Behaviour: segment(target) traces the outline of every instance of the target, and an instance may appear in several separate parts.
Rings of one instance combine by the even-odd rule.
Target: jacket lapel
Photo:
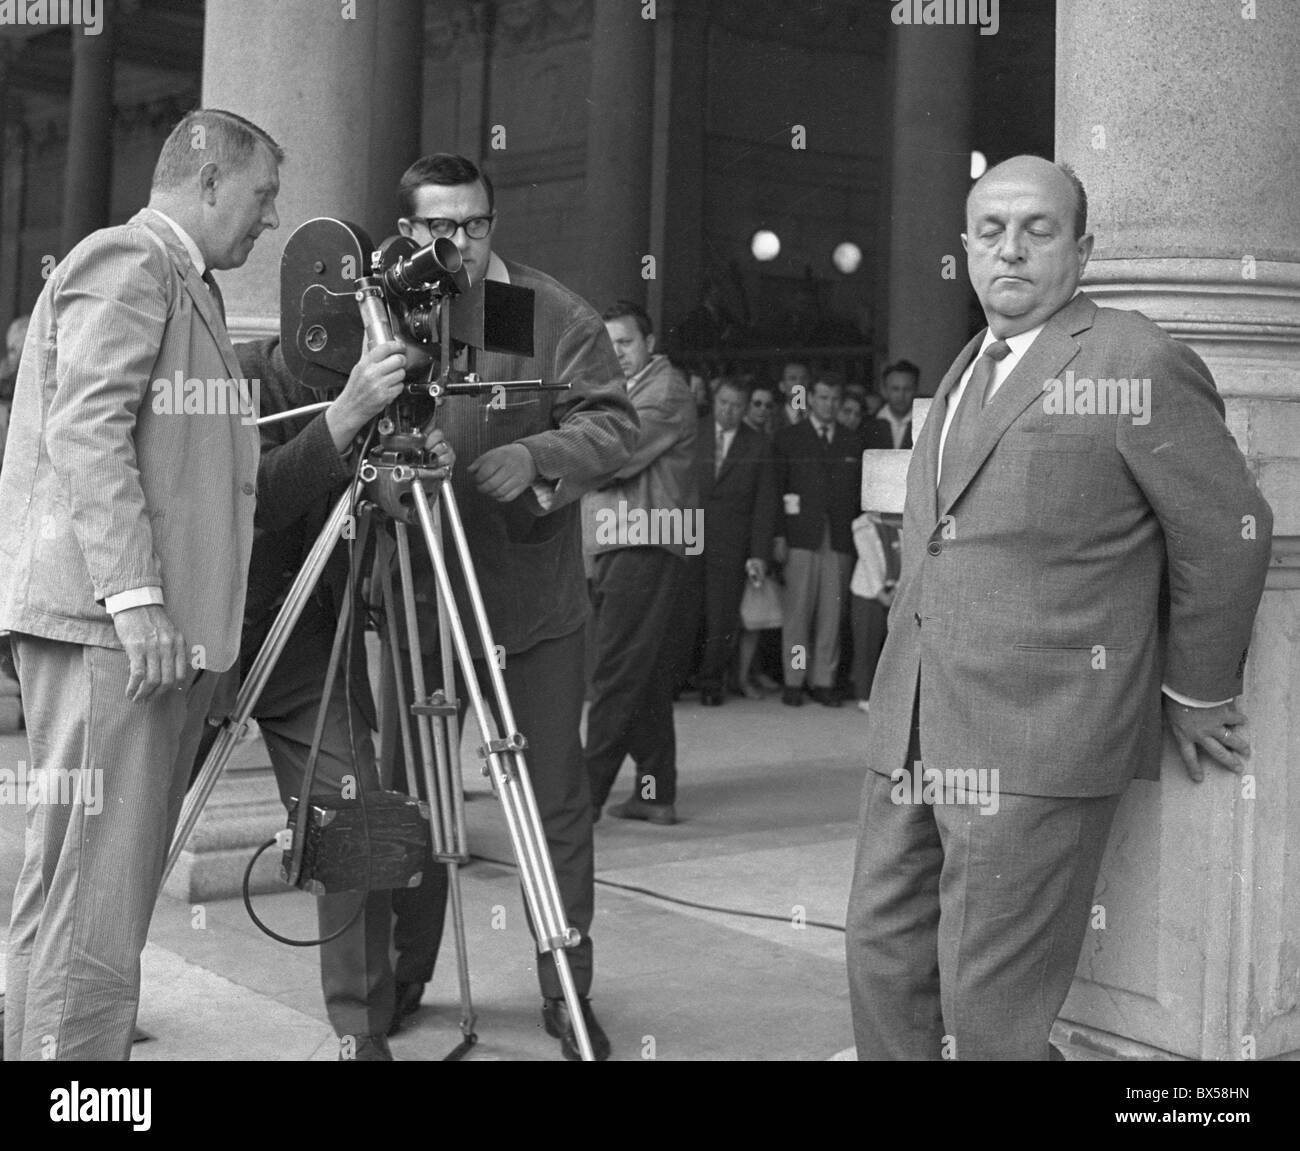
[[[192,263],[188,253],[172,228],[151,210],[147,208],[140,211],[135,218],[152,232],[166,247],[200,318],[208,329],[230,375],[237,379],[241,377],[241,370],[229,336],[222,321],[214,297]]]
[[[940,516],[944,515],[969,484],[1012,423],[1032,404],[1043,396],[1045,381],[1058,377],[1066,365],[1079,353],[1080,345],[1074,337],[1091,326],[1096,307],[1086,296],[1078,296],[1053,315],[986,407],[974,449],[963,457],[951,490],[953,497],[949,504],[937,509]],[[983,333],[977,339],[982,343]]]

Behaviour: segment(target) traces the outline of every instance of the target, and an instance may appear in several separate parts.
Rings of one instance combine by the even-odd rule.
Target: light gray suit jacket
[[[209,400],[208,379],[239,379],[239,364],[212,297],[171,227],[155,213],[145,208],[124,225],[101,230],[84,239],[54,270],[34,309],[17,384],[0,488],[0,628],[76,643],[121,648],[103,600],[116,593],[146,585],[161,585],[169,615],[190,645],[202,645],[207,668],[221,672],[237,659],[253,524],[259,447],[257,430],[235,403],[201,414],[174,411],[175,378],[203,380],[204,404]]]
[[[948,507],[937,505],[936,478],[947,398],[984,338],[975,337],[952,365],[939,388],[909,466],[902,573],[871,701],[867,766],[885,776],[905,765],[917,685],[924,769],[999,769],[1000,789],[1010,795],[1091,796],[1117,793],[1136,774],[1157,775],[1162,742],[1161,684],[1196,700],[1217,701],[1240,693],[1246,652],[1268,562],[1272,515],[1223,420],[1223,405],[1203,361],[1139,313],[1098,307],[1081,294],[1053,315],[986,408],[978,442],[956,478],[958,491]],[[1044,383],[1104,379],[1149,379],[1149,421],[1127,415],[1054,412],[1044,399]]]

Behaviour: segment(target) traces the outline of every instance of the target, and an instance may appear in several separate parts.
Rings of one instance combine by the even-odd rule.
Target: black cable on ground
[[[792,922],[791,917],[703,903],[669,895],[647,888],[596,877],[595,884],[644,895],[669,903],[722,914],[788,924]],[[513,862],[471,853],[470,859],[518,870],[518,865]],[[843,933],[847,929],[842,925],[807,918],[801,925],[816,927]]]

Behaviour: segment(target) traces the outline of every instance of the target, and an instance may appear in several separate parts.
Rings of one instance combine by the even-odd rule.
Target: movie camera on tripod
[[[358,225],[321,217],[302,224],[287,241],[281,264],[281,348],[288,369],[323,401],[268,418],[295,416],[329,406],[362,355],[364,343],[401,342],[406,356],[405,390],[368,429],[355,480],[336,504],[241,687],[238,698],[186,800],[165,868],[170,872],[252,714],[254,706],[347,524],[388,519],[393,532],[375,531],[386,621],[384,646],[402,699],[408,698],[402,662],[409,659],[410,703],[397,717],[407,764],[418,765],[426,803],[383,791],[357,809],[313,799],[311,788],[327,708],[351,623],[352,596],[341,607],[314,738],[291,827],[264,847],[282,846],[284,880],[314,893],[387,888],[420,883],[426,821],[434,859],[447,867],[462,1009],[462,1042],[447,1058],[458,1058],[476,1042],[458,868],[469,859],[459,767],[459,717],[454,669],[457,662],[482,741],[480,753],[504,813],[537,946],[553,955],[579,1049],[586,1061],[594,1057],[565,950],[581,942],[567,920],[524,758],[528,740],[516,728],[501,670],[494,660],[484,661],[492,702],[484,697],[441,544],[444,519],[452,539],[480,651],[496,650],[454,493],[425,446],[442,402],[451,397],[567,388],[541,379],[485,381],[476,370],[480,351],[533,356],[533,291],[490,279],[471,285],[458,249],[448,237],[422,247],[407,237],[391,237],[376,249]],[[412,524],[423,538],[436,577],[443,688],[431,695],[426,690],[416,615],[409,536]],[[399,599],[405,624],[406,653],[393,626]],[[400,590],[391,585],[395,566]]]

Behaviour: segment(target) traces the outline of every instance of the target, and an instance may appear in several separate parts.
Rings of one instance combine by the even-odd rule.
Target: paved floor
[[[840,933],[814,924],[843,924],[861,776],[859,751],[865,716],[851,705],[838,710],[734,699],[716,710],[685,701],[676,706],[681,779],[678,827],[658,828],[605,818],[597,827],[597,886],[595,1010],[612,1039],[615,1060],[826,1059],[852,1045]],[[324,1015],[315,951],[284,947],[257,932],[238,899],[193,906],[163,897],[145,954],[140,1025],[152,1038],[135,1046],[140,1060],[331,1060],[338,1048]],[[480,1041],[470,1060],[557,1059],[558,1043],[542,1033],[531,948],[513,870],[495,863],[474,862],[462,872],[471,974]],[[439,1060],[458,1042],[457,980],[449,946],[416,1018],[392,1043],[398,1059]],[[466,772],[467,816],[474,853],[506,861],[512,856],[498,807],[476,769]],[[309,938],[315,931],[314,900],[296,891],[259,898],[259,914],[283,934]],[[0,804],[0,939],[21,854],[22,810]],[[728,915],[626,890],[627,885],[678,899],[769,915],[771,921]],[[0,765],[13,766],[28,754],[22,736],[0,737]],[[632,782],[627,768],[612,799],[621,799]]]

